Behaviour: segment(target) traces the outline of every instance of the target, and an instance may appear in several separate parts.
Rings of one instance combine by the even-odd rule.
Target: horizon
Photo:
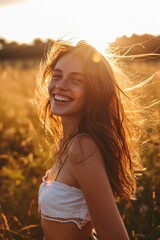
[[[159,0],[153,0],[151,4],[143,0],[139,1],[139,0],[132,1],[122,0],[121,2],[114,0],[107,3],[103,0],[96,2],[81,0],[82,1],[66,0],[47,0],[47,3],[43,0],[0,0],[0,26],[0,38],[4,38],[8,42],[16,41],[18,43],[32,43],[36,39],[46,40],[51,39],[55,40],[63,38],[65,41],[70,39],[76,41],[84,39],[97,48],[103,48],[108,43],[115,41],[115,39],[123,36],[130,37],[134,34],[139,35],[148,34],[157,36],[159,33],[159,28],[158,23],[160,22],[160,18],[158,4]]]
[[[35,44],[33,43],[37,40],[39,40],[44,43],[48,41],[49,40],[55,41],[57,39],[51,38],[49,37],[44,39],[39,37],[37,37],[33,39],[31,40],[33,41],[27,42],[21,42],[14,40],[10,40],[2,36],[0,36],[0,40],[3,40],[8,44],[15,42],[16,44],[20,45],[24,44],[29,45]],[[129,36],[125,35],[119,36],[115,38],[112,42],[110,42],[108,43],[113,43],[117,41],[119,39],[125,38],[130,39],[131,39],[136,36],[137,37],[142,38],[140,37],[148,36],[148,35],[154,38],[159,38],[160,36],[159,34],[155,34],[145,33],[141,34],[133,33],[133,34]]]

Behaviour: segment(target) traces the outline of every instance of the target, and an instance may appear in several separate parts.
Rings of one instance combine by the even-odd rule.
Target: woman
[[[39,79],[41,84],[39,89],[43,91],[45,99],[40,105],[40,117],[43,121],[44,127],[52,136],[52,141],[55,151],[55,163],[46,174],[40,187],[39,194],[39,210],[41,213],[41,224],[45,240],[81,240],[94,239],[93,229],[95,229],[99,240],[127,240],[129,239],[116,205],[116,200],[128,198],[134,193],[135,187],[135,172],[137,158],[135,148],[130,144],[133,136],[133,131],[131,131],[131,123],[127,120],[124,109],[125,103],[122,103],[126,97],[116,82],[116,76],[105,57],[94,48],[82,40],[75,46],[65,42],[57,41],[53,45],[46,61],[43,66]],[[45,89],[48,83],[48,93]],[[42,101],[42,95],[39,95]]]

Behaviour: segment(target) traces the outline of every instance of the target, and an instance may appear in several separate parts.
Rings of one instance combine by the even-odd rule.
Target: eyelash
[[[53,78],[61,78],[61,75],[57,74],[53,74],[52,77]]]
[[[81,79],[75,77],[71,77],[71,80],[79,82],[81,82]]]
[[[58,80],[63,77],[61,75],[57,73],[56,75],[56,73],[52,75],[52,79],[57,80]],[[76,82],[82,82],[82,80],[81,79],[76,77],[77,76],[71,76],[69,79]]]

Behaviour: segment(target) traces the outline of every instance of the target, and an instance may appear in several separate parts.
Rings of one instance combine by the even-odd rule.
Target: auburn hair
[[[37,77],[38,82],[36,95],[38,100],[39,116],[41,120],[46,136],[52,136],[52,145],[58,146],[56,154],[60,158],[73,137],[78,134],[85,133],[89,134],[95,141],[103,157],[107,174],[110,182],[113,193],[116,199],[122,199],[130,196],[134,194],[136,186],[136,171],[141,168],[139,153],[140,128],[137,119],[139,119],[135,110],[135,103],[128,90],[127,91],[129,82],[126,77],[115,64],[109,62],[106,57],[85,41],[81,41],[74,45],[70,44],[70,43],[58,40],[59,41],[54,42],[49,51],[46,58],[41,63]],[[50,113],[50,103],[47,88],[48,82],[50,79],[55,66],[59,59],[65,55],[73,52],[82,60],[86,77],[85,81],[87,92],[85,109],[82,117],[80,120],[77,133],[69,137],[65,142],[61,143],[62,133],[62,129],[61,118]]]

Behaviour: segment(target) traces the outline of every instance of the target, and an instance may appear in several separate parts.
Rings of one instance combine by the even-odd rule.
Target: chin
[[[62,116],[64,114],[60,113],[59,113],[55,111],[51,111],[51,114],[57,116]]]
[[[68,112],[70,111],[65,110],[63,111],[58,110],[60,109],[51,108],[51,112],[53,115],[60,116],[67,116],[72,114]]]
[[[64,113],[54,110],[51,109],[51,114],[57,116],[61,116],[59,117],[63,116],[67,116],[69,114],[65,113]]]

